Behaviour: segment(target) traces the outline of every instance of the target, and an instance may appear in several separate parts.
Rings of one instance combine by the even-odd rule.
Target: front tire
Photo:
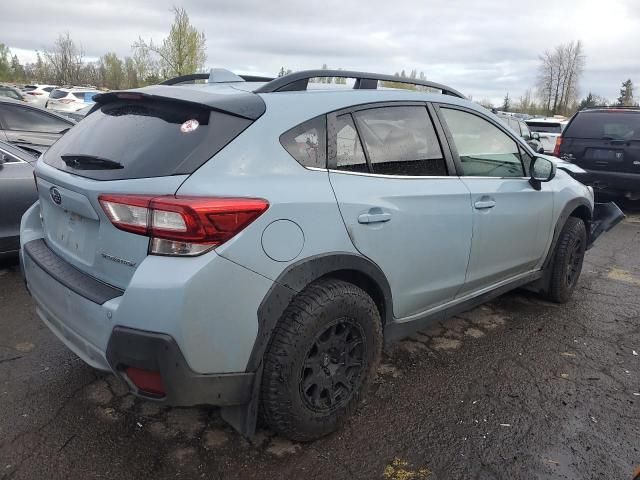
[[[311,441],[335,431],[353,412],[369,382],[375,374],[381,353],[382,343],[381,319],[377,307],[369,295],[357,286],[340,280],[328,279],[312,284],[294,298],[279,321],[264,358],[264,368],[261,389],[261,402],[263,418],[274,431],[295,441]]]
[[[559,237],[552,265],[552,271],[548,295],[549,299],[558,303],[566,303],[570,298],[576,285],[582,269],[587,240],[586,226],[582,219],[570,216],[567,220]]]

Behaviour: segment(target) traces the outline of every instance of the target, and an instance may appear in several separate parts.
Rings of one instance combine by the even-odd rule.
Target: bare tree
[[[152,39],[147,43],[141,38],[132,46],[135,51],[141,50],[145,52],[150,52],[158,56],[163,77],[171,77],[194,73],[203,68],[206,58],[205,44],[206,40],[205,35],[190,24],[189,16],[184,8],[173,7],[174,21],[168,37],[163,40],[161,45],[154,43]]]
[[[553,51],[545,51],[540,58],[538,81],[538,94],[544,108],[548,114],[568,113],[577,101],[578,93],[578,82],[583,71],[586,58],[583,49],[582,42],[578,40],[556,46]]]
[[[60,34],[50,51],[44,51],[44,56],[52,67],[53,79],[56,83],[63,84],[75,84],[80,83],[80,72],[82,67],[83,57],[83,52],[81,47],[76,45],[67,31],[65,34]]]

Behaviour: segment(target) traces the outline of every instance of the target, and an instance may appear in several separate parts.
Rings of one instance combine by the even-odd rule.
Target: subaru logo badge
[[[56,187],[51,187],[50,190],[50,195],[55,204],[61,205],[62,199],[61,195],[59,191]]]

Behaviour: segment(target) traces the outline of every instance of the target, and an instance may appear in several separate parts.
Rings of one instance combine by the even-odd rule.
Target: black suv
[[[634,199],[640,199],[640,107],[619,107],[601,108],[581,110],[574,115],[558,140],[554,154],[567,161],[577,164],[588,172],[585,182],[602,192]]]

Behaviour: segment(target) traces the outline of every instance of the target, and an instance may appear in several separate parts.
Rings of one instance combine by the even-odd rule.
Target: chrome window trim
[[[414,176],[400,175],[380,174],[360,172],[345,171],[345,170],[328,169],[328,172],[332,173],[373,177],[395,179],[459,179],[460,177],[452,175],[442,176]]]

